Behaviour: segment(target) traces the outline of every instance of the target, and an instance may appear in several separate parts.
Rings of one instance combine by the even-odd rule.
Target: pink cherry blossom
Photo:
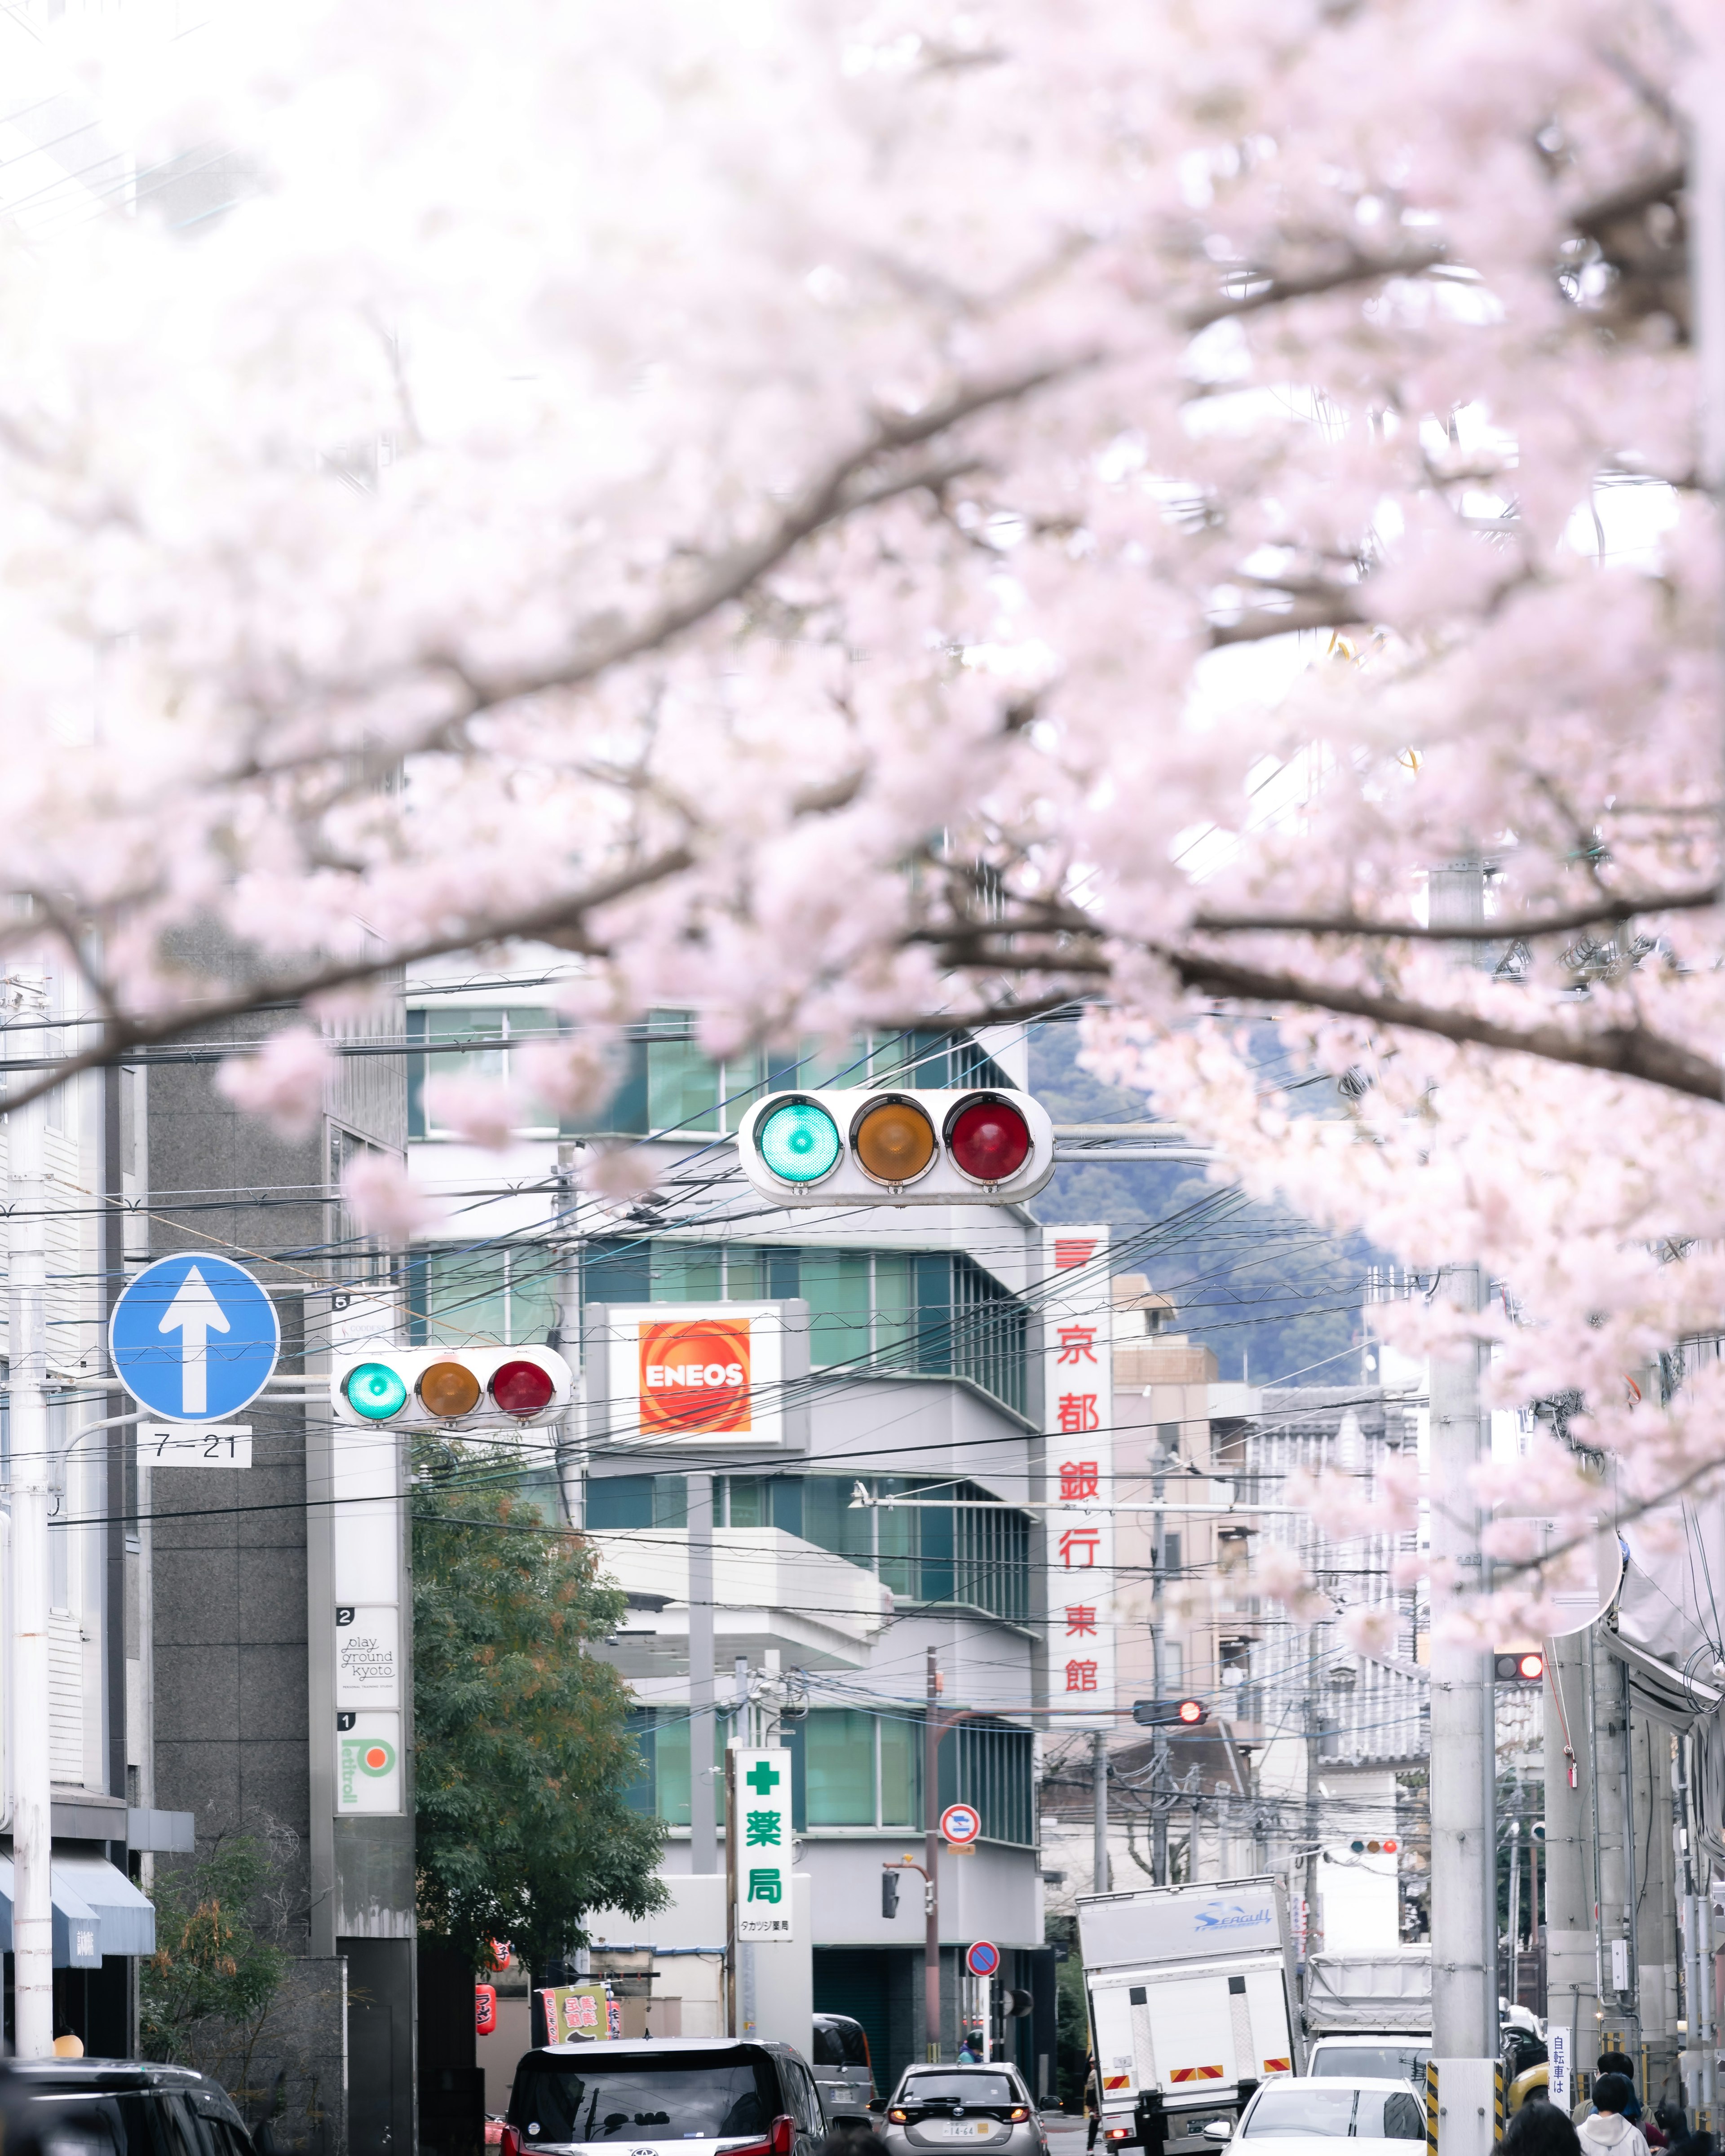
[[[264,1117],[284,1138],[302,1139],[316,1130],[324,1110],[327,1089],[335,1064],[324,1038],[306,1027],[290,1027],[270,1036],[254,1055],[228,1057],[218,1068],[215,1081],[218,1091],[244,1111]]]

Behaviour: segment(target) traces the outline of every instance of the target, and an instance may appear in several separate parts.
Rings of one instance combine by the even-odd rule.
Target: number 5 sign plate
[[[147,1413],[166,1419],[203,1422],[234,1415],[259,1394],[274,1371],[280,1348],[280,1324],[272,1301],[250,1272],[230,1260],[202,1251],[178,1254],[154,1261],[130,1282],[116,1302],[110,1327],[110,1350],[119,1381]]]

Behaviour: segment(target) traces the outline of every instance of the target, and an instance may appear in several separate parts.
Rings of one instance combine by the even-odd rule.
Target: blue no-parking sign
[[[116,1303],[110,1327],[110,1351],[120,1383],[149,1412],[177,1420],[218,1419],[239,1412],[261,1392],[275,1368],[280,1349],[280,1322],[272,1301],[253,1275],[233,1260],[203,1252],[186,1252],[154,1261],[129,1283]]]
[[[966,1957],[966,1965],[970,1974],[976,1977],[992,1978],[999,1973],[1001,1963],[1000,1950],[993,1942],[978,1941],[968,1948]]]

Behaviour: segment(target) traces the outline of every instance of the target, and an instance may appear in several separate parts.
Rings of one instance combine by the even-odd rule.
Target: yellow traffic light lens
[[[451,1360],[430,1364],[420,1377],[418,1389],[422,1404],[430,1414],[444,1419],[454,1419],[470,1414],[479,1404],[482,1392],[479,1379],[465,1365]]]
[[[864,1108],[852,1130],[852,1144],[856,1158],[867,1174],[882,1183],[901,1184],[919,1178],[932,1163],[937,1147],[933,1127],[922,1109],[904,1098],[887,1096]]]

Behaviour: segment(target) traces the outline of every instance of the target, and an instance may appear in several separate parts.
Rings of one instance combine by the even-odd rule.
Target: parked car
[[[1041,2117],[1015,2067],[999,2064],[913,2066],[906,2069],[889,2102],[871,2104],[877,2133],[894,2156],[922,2156],[922,2152],[962,2145],[986,2149],[990,2156],[1048,2156],[1049,2145]]]
[[[1203,2129],[1204,2138],[1214,2141],[1246,2140],[1253,2145],[1240,2156],[1312,2156],[1308,2144],[1313,2140],[1346,2143],[1349,2156],[1406,2156],[1405,2143],[1425,2141],[1424,2103],[1404,2079],[1343,2080],[1335,2077],[1280,2076],[1262,2085],[1248,2102],[1235,2128],[1226,2120],[1213,2122]]]
[[[656,2039],[549,2045],[523,2055],[516,2067],[501,2145],[502,2156],[537,2156],[537,2152],[663,2143],[722,2148],[727,2156],[818,2156],[827,2124],[821,2097],[808,2063],[788,2045],[741,2040]]]
[[[843,2127],[868,2126],[869,2103],[875,2092],[868,2038],[860,2023],[850,2016],[832,2013],[815,2013],[813,2022],[813,2071],[831,2123]]]
[[[56,2059],[13,2062],[8,2088],[26,2098],[49,2156],[255,2156],[253,2141],[233,2102],[219,2084],[190,2069],[154,2062]]]

